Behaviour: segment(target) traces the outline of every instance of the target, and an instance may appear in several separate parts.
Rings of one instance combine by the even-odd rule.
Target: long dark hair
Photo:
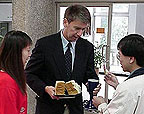
[[[25,33],[21,31],[11,31],[7,33],[4,38],[1,45],[0,50],[0,69],[6,72],[15,80],[19,87],[22,93],[25,94],[26,92],[26,78],[24,72],[24,65],[22,59],[22,50],[26,47],[32,44],[32,41],[29,36]]]

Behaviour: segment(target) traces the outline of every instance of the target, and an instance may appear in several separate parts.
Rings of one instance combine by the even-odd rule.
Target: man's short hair
[[[65,18],[67,19],[69,23],[75,20],[78,20],[84,23],[89,24],[91,23],[91,18],[89,10],[85,7],[81,5],[73,5],[69,7],[68,7],[65,12],[64,17]]]
[[[141,67],[144,67],[144,40],[143,36],[142,36],[138,34],[131,34],[126,36],[120,40],[117,46],[118,50],[120,50],[124,56],[128,56],[135,57],[137,64],[138,65]]]

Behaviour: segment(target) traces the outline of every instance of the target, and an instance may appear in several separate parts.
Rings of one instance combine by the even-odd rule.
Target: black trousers
[[[69,110],[70,114],[84,114],[83,107],[82,99],[76,98],[73,99],[73,98],[69,99],[65,99],[55,100],[53,102],[49,101],[51,102],[47,101],[47,102],[37,99],[36,111],[35,114],[64,114],[64,111],[66,107],[66,105]]]

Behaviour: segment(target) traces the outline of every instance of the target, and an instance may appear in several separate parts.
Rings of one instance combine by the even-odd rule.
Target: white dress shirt
[[[98,110],[102,111],[103,114],[144,114],[144,75],[140,75],[140,76],[135,77],[127,80],[117,86],[116,90],[111,101],[108,105],[105,103],[103,103],[98,106]]]
[[[63,48],[64,53],[64,55],[68,47],[67,46],[68,42],[69,43],[63,35],[63,30],[61,30],[61,36]],[[73,69],[74,62],[75,54],[75,50],[76,40],[75,42],[71,42],[72,46],[70,49],[70,50],[72,54],[72,71]]]

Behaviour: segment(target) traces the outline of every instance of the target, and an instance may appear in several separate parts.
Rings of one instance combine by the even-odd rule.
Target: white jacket
[[[144,114],[144,75],[142,75],[132,78],[129,79],[118,85],[111,101],[108,105],[105,103],[103,103],[98,106],[98,110],[102,111],[103,114]]]

